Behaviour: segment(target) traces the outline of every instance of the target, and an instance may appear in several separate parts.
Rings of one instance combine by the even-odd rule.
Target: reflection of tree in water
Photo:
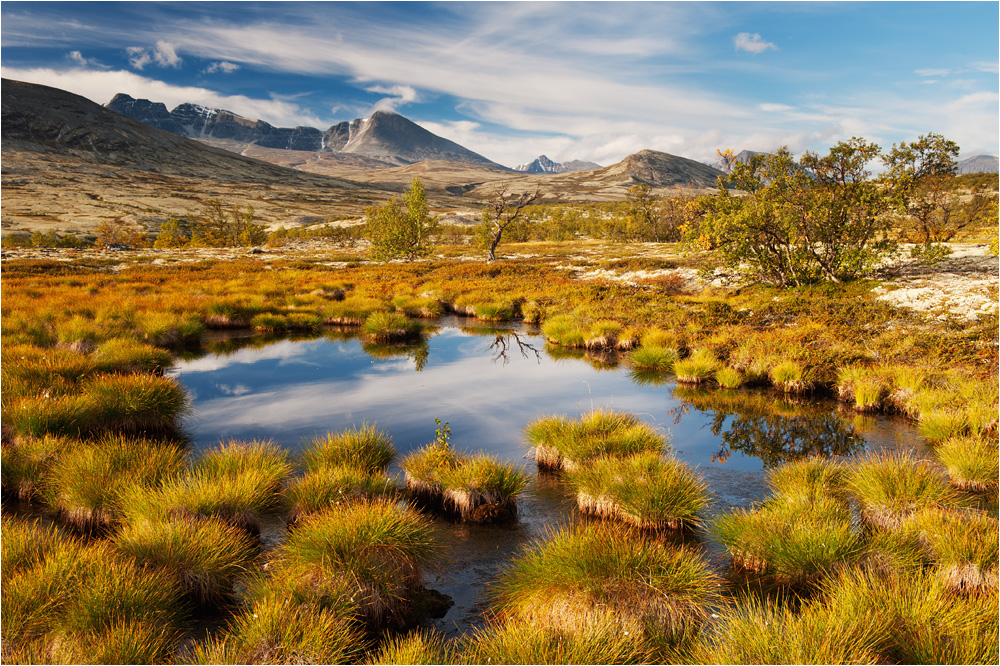
[[[422,371],[428,360],[430,348],[425,338],[421,338],[412,342],[393,344],[383,344],[366,342],[362,344],[363,351],[373,358],[382,359],[408,357],[413,359],[416,371]]]
[[[516,347],[524,359],[529,359],[529,351],[533,353],[538,363],[541,364],[541,355],[537,348],[522,338],[519,333],[512,331],[494,332],[494,341],[489,346],[489,350],[494,354],[492,359],[494,363],[502,359],[504,367],[509,363],[509,352]]]
[[[673,412],[677,420],[692,407],[712,413],[711,432],[721,439],[722,445],[718,453],[712,456],[712,462],[725,463],[734,450],[761,459],[766,468],[772,468],[786,462],[813,456],[840,456],[852,454],[864,448],[865,442],[853,427],[828,410],[816,404],[793,404],[765,393],[728,391],[701,391],[677,386],[673,394],[683,401]]]

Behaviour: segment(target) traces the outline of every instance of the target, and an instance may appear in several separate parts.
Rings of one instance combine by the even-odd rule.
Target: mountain
[[[220,198],[231,204],[253,203],[259,219],[266,222],[313,218],[317,221],[359,216],[367,206],[382,202],[403,188],[393,185],[364,184],[296,170],[237,155],[134,120],[68,92],[44,86],[4,79],[2,85],[3,233],[13,230],[73,231],[90,230],[105,220],[128,219],[153,229],[170,217],[198,214],[208,198]],[[147,107],[146,112],[156,114],[156,107]]]
[[[984,155],[980,155],[958,162],[958,174],[988,173],[996,173],[1000,172],[1000,160],[997,156]]]
[[[526,164],[518,165],[514,170],[519,172],[532,174],[545,173],[562,173],[570,171],[580,171],[601,168],[601,165],[591,162],[578,160],[574,160],[563,163],[557,163],[553,161],[545,155],[541,155],[533,161]]]
[[[165,105],[119,93],[107,104],[107,108],[157,128],[202,141],[233,142],[216,144],[240,152],[250,145],[274,149],[317,152],[364,156],[385,162],[387,166],[400,166],[426,160],[444,160],[497,168],[505,168],[454,142],[436,135],[398,114],[385,111],[376,111],[368,118],[341,122],[325,130],[309,127],[279,128],[262,121],[243,117],[230,111],[185,103],[168,112]]]
[[[719,170],[700,162],[662,152],[650,150],[643,150],[626,158],[617,164],[593,171],[601,177],[621,177],[636,183],[644,183],[654,187],[671,187],[710,188],[715,186],[717,177],[724,174]]]

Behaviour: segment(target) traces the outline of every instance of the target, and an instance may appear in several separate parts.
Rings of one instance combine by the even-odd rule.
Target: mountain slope
[[[1000,160],[996,156],[986,155],[980,155],[958,162],[958,173],[963,174],[986,173],[995,173],[1000,172]]]
[[[377,111],[369,118],[338,123],[324,131],[310,127],[278,128],[263,121],[243,117],[230,111],[183,103],[167,113],[165,105],[119,93],[107,104],[107,108],[157,128],[199,140],[232,142],[236,144],[221,143],[228,148],[240,153],[249,145],[283,150],[341,153],[370,157],[385,162],[390,166],[399,166],[425,160],[443,160],[496,168],[505,168],[456,143],[432,133],[400,115],[391,112]]]
[[[152,229],[170,217],[197,214],[207,199],[217,197],[234,204],[253,203],[261,220],[273,222],[301,218],[321,220],[333,217],[353,217],[361,214],[366,206],[385,200],[402,188],[359,183],[286,168],[233,154],[133,120],[73,94],[53,88],[4,79],[2,85],[3,233],[13,229],[70,230],[91,229],[104,220],[122,219],[135,221]]]
[[[601,165],[591,162],[577,160],[573,160],[563,163],[556,163],[545,155],[541,155],[530,163],[519,165],[513,170],[520,172],[529,174],[548,173],[561,173],[571,171],[577,171],[601,168]]]

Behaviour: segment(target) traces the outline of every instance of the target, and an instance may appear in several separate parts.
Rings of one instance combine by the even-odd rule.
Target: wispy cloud
[[[420,97],[417,92],[413,87],[406,85],[397,85],[393,86],[371,86],[365,89],[369,92],[390,95],[379,100],[373,105],[372,111],[389,111],[396,112],[398,108],[404,105],[419,101]]]
[[[221,72],[227,74],[234,73],[240,69],[240,65],[227,61],[213,62],[209,67],[203,71],[207,74],[211,74]]]
[[[101,104],[111,100],[116,93],[126,92],[132,96],[162,102],[169,108],[188,102],[216,108],[224,108],[248,117],[261,119],[278,126],[304,126],[325,127],[324,121],[311,114],[304,113],[298,105],[278,98],[270,99],[256,99],[241,95],[224,95],[206,88],[193,86],[178,86],[123,70],[98,71],[78,68],[59,70],[47,68],[14,68],[3,66],[0,71],[3,77],[46,85],[75,93]]]
[[[148,65],[154,62],[162,67],[179,68],[183,60],[178,56],[174,45],[164,40],[159,40],[153,48],[131,46],[126,49],[131,67],[141,71]]]
[[[733,37],[734,48],[739,51],[745,51],[756,54],[760,54],[768,50],[777,50],[777,46],[773,43],[764,41],[759,33],[754,33],[742,32]]]

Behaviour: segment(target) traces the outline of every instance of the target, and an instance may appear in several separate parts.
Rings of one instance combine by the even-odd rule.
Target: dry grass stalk
[[[996,565],[985,570],[975,563],[967,562],[948,566],[941,569],[939,575],[948,586],[957,592],[970,592],[989,591],[996,595],[1000,578]]]

